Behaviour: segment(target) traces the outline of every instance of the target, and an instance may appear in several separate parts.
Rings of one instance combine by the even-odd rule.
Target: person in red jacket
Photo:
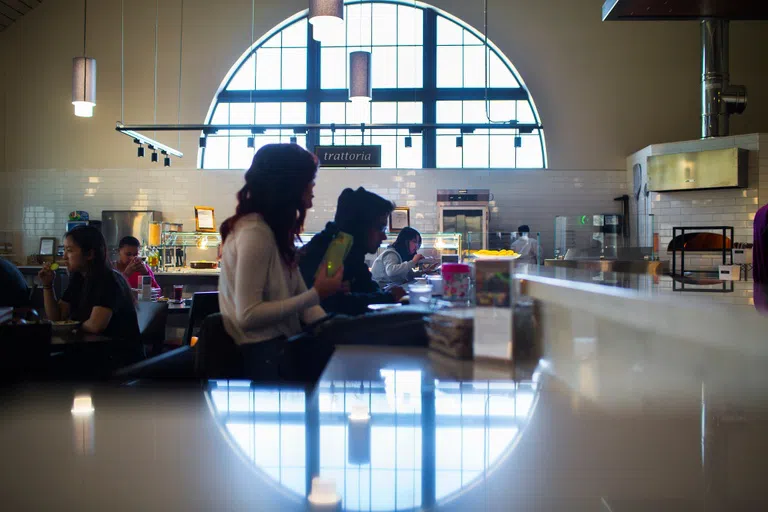
[[[122,238],[119,244],[119,256],[117,261],[115,267],[127,280],[131,288],[136,289],[140,287],[141,276],[149,275],[151,279],[151,286],[154,288],[160,288],[150,268],[139,258],[140,244],[139,240],[131,236],[127,236]]]

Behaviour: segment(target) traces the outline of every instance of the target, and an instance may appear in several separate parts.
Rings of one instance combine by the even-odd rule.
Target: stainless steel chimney
[[[729,135],[729,115],[734,114],[740,114],[744,112],[747,102],[747,94],[745,86],[730,85],[729,68],[729,21],[724,19],[716,19],[710,18],[701,20],[702,74],[702,138],[717,137]]]

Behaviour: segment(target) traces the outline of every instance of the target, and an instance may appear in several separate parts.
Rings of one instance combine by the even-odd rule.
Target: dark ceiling
[[[705,18],[724,18],[734,20],[768,20],[768,0],[605,0],[602,9],[602,17],[604,21],[680,20],[693,20]]]
[[[23,16],[42,3],[42,0],[0,0],[0,31],[4,30],[18,19]]]

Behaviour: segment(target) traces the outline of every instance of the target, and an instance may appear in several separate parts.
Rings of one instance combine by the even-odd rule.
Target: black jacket
[[[356,239],[347,257],[344,261],[344,275],[343,280],[350,282],[351,292],[346,294],[339,293],[321,302],[321,306],[329,313],[338,313],[348,315],[355,315],[366,314],[368,304],[385,303],[394,303],[394,295],[382,291],[378,285],[373,279],[365,260],[366,253],[363,242]],[[299,267],[308,289],[313,286],[316,272],[322,262],[328,247],[335,236],[340,230],[334,222],[329,222],[323,231],[314,236],[299,252]]]

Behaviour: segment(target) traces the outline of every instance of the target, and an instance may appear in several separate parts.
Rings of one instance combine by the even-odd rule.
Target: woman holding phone
[[[225,330],[241,348],[282,340],[300,333],[303,325],[312,323],[324,317],[326,312],[319,305],[322,300],[337,293],[342,287],[343,268],[339,268],[333,276],[321,271],[308,291],[295,260],[295,245],[308,209],[312,207],[313,192],[318,165],[316,157],[296,144],[268,144],[257,152],[245,176],[245,184],[237,195],[236,214],[222,223],[221,273],[219,283],[219,302]]]

